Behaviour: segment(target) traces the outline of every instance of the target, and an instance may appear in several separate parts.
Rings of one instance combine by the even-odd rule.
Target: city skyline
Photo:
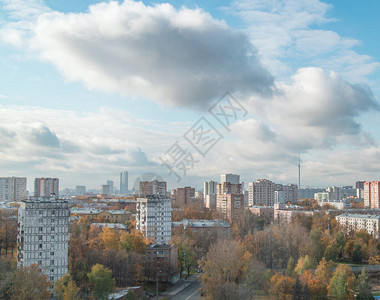
[[[158,173],[172,187],[194,186],[201,190],[204,181],[217,180],[219,175],[228,172],[241,175],[241,181],[248,182],[262,178],[281,183],[298,183],[298,157],[301,156],[301,187],[318,187],[351,185],[360,180],[376,181],[380,178],[378,118],[380,87],[378,78],[380,62],[377,13],[380,9],[380,3],[374,2],[362,6],[355,1],[336,2],[311,0],[300,3],[296,1],[212,1],[201,5],[193,1],[143,2],[126,1],[114,2],[88,1],[18,1],[1,1],[0,50],[2,56],[0,73],[4,79],[0,84],[0,137],[3,142],[0,148],[1,176],[27,177],[30,193],[34,177],[58,177],[62,188],[83,185],[89,188],[99,188],[109,178],[118,186],[120,170],[128,170],[130,189],[135,178],[144,173]],[[163,167],[160,158],[178,139],[185,145],[183,135],[203,116],[224,137],[203,156],[192,149],[197,162],[180,182]],[[230,92],[249,113],[238,119],[227,130],[212,117],[208,110],[226,91]]]

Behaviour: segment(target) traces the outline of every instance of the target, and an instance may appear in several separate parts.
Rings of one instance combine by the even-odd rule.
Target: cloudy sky
[[[379,114],[380,80],[379,1],[371,0],[364,5],[359,1],[276,0],[204,1],[200,4],[190,0],[162,2],[110,1],[0,0],[0,176],[27,176],[30,189],[35,177],[60,177],[61,188],[84,184],[89,188],[98,188],[108,179],[118,181],[118,173],[125,168],[130,174],[130,186],[138,175],[148,172],[159,174],[168,181],[170,187],[191,185],[201,189],[203,180],[218,180],[221,173],[238,173],[245,182],[266,178],[281,183],[298,183],[298,156],[302,161],[301,186],[353,185],[356,180],[380,180],[380,149]],[[228,96],[219,100],[228,91]]]

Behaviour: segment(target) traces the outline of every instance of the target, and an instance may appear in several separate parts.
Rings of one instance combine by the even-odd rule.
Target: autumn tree
[[[309,255],[304,256],[306,257],[302,257],[299,259],[295,268],[295,272],[300,275],[304,272],[304,271],[313,269],[315,266],[310,257],[309,256]]]
[[[104,300],[108,299],[108,295],[113,291],[115,286],[115,282],[112,278],[112,271],[99,264],[95,264],[92,268],[90,273],[88,273],[89,282],[90,282],[91,289],[96,299],[104,299]]]
[[[243,258],[243,249],[236,241],[226,240],[221,240],[212,245],[204,260],[202,260],[201,265],[204,272],[201,276],[203,286],[208,296],[213,299],[226,299],[221,291],[225,290],[227,294],[231,294],[236,295],[237,293],[238,285],[242,279],[244,263]],[[228,286],[229,290],[225,289]]]
[[[271,284],[271,292],[275,295],[276,295],[277,299],[285,300],[292,299],[293,295],[293,287],[295,283],[295,280],[291,277],[286,276],[278,274],[276,274],[272,276],[270,280]]]
[[[249,289],[251,297],[258,292],[256,291],[263,290],[266,294],[270,289],[269,282],[271,275],[271,271],[265,267],[263,263],[253,258],[250,258],[245,269],[244,278],[244,282],[246,286]]]
[[[11,299],[24,300],[45,299],[49,299],[51,294],[49,290],[50,286],[50,282],[47,280],[47,276],[40,271],[37,265],[31,265],[30,267],[20,268],[15,271],[12,275],[11,280],[11,286],[10,291]]]

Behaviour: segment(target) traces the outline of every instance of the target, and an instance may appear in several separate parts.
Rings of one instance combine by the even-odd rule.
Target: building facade
[[[151,195],[159,195],[165,197],[166,197],[167,193],[167,183],[164,181],[153,180],[155,181],[142,181],[139,183],[139,187],[140,197],[145,197]]]
[[[232,174],[222,174],[221,177],[221,182],[222,184],[226,182],[233,184],[239,184],[240,182],[240,175]]]
[[[364,205],[365,207],[374,208],[380,208],[379,200],[380,198],[380,183],[379,181],[375,181],[369,182],[371,181],[366,181],[364,184]]]
[[[254,205],[262,205],[273,206],[274,202],[274,197],[275,183],[269,180],[265,179],[258,179],[254,184],[253,199]]]
[[[9,201],[17,201],[26,200],[27,198],[27,179],[24,177],[0,177],[0,201],[8,202]]]
[[[175,244],[165,245],[155,244],[148,246],[146,253],[145,274],[147,281],[155,281],[175,283],[178,279],[178,249]]]
[[[206,197],[206,195],[212,195],[216,194],[217,185],[218,183],[214,181],[206,181],[208,182],[204,182],[204,191],[203,195],[205,199]]]
[[[217,194],[216,202],[216,208],[223,216],[225,218],[231,222],[235,220],[244,214],[244,194]]]
[[[146,197],[137,199],[136,210],[136,229],[138,230],[147,238],[154,244],[169,244],[171,236],[171,202],[170,198],[157,195],[151,195]]]
[[[186,187],[182,188],[177,188],[173,194],[174,194],[172,205],[175,207],[183,208],[194,205],[195,206],[199,206],[194,204],[195,200],[194,202],[195,194],[195,188],[189,187]]]
[[[363,214],[355,214],[345,213],[335,217],[337,221],[341,226],[344,232],[348,233],[351,231],[358,231],[363,229],[373,236],[378,239],[379,237],[379,231],[380,217],[379,215]]]
[[[17,258],[18,266],[27,267],[33,264],[37,264],[43,273],[47,275],[49,280],[52,282],[59,280],[64,274],[68,273],[69,260],[68,253],[70,234],[69,229],[70,223],[69,206],[67,201],[43,198],[37,199],[23,201],[18,212],[18,245]]]
[[[55,199],[59,197],[59,179],[57,178],[35,178],[34,189],[34,196],[37,197],[42,197],[49,198],[54,195]]]
[[[229,182],[223,182],[225,183],[217,184],[217,194],[241,194],[243,193],[242,189],[242,185],[240,183],[236,184],[233,184]]]

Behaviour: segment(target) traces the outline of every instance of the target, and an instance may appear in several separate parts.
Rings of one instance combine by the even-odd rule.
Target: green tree
[[[355,244],[352,254],[352,261],[355,263],[361,263],[363,258],[363,255],[361,246],[359,244]]]
[[[353,288],[355,284],[355,278],[350,267],[346,265],[340,264],[335,271],[333,276],[330,281],[329,290],[329,294],[334,297],[338,299],[353,299]]]
[[[321,238],[322,236],[321,231],[315,228],[313,228],[310,232],[309,237],[311,244],[311,254],[317,263],[322,259],[325,250]]]
[[[306,283],[303,290],[303,299],[306,300],[310,300],[310,293],[309,288],[307,283]]]
[[[338,255],[338,248],[336,243],[334,241],[333,243],[326,247],[325,251],[324,252],[324,257],[327,261],[331,260],[335,261]]]
[[[97,299],[108,299],[108,295],[114,290],[115,285],[115,281],[112,277],[112,271],[99,264],[97,264],[92,267],[91,271],[92,272],[87,274],[90,282],[91,289],[93,293]]]
[[[361,273],[358,277],[358,287],[357,289],[358,293],[356,297],[356,299],[363,300],[367,300],[374,299],[373,295],[372,295],[370,286],[369,285],[369,279],[366,273],[365,268],[362,268],[362,272]]]
[[[330,281],[333,274],[332,273],[333,267],[333,263],[330,259],[330,261],[326,261],[326,260],[324,257],[320,262],[316,269],[315,274],[317,279],[327,287]]]
[[[294,260],[292,256],[290,256],[288,260],[287,268],[286,273],[287,276],[293,277],[294,274],[295,264]]]
[[[298,275],[297,276],[295,282],[293,286],[293,300],[302,300],[303,298],[303,289],[300,281]]]
[[[309,255],[304,256],[306,257],[301,257],[298,261],[298,262],[295,268],[295,272],[299,275],[301,275],[304,271],[313,269],[315,266],[310,257],[309,256]]]
[[[65,274],[56,282],[53,289],[56,296],[59,300],[62,300],[64,295],[65,287],[66,287],[68,282],[71,278],[70,274]]]

